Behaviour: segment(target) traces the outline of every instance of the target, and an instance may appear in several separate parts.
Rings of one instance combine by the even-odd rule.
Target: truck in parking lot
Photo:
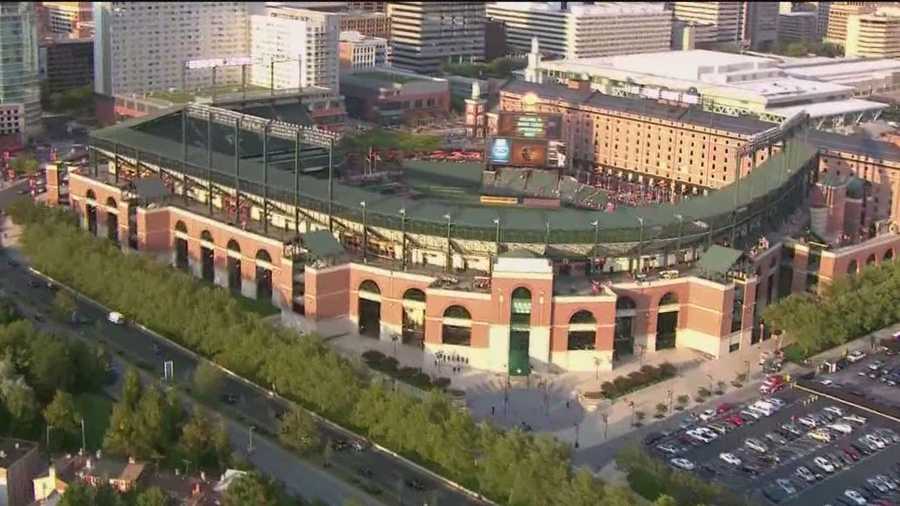
[[[759,390],[761,394],[766,395],[771,395],[785,387],[787,383],[783,375],[772,375],[767,377],[763,384],[761,385]]]

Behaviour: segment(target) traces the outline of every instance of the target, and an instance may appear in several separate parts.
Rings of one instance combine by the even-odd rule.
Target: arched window
[[[187,233],[187,228],[184,222],[180,220],[176,223],[175,228],[175,230],[179,232],[186,233]]]
[[[874,254],[870,254],[866,261],[866,265],[868,265],[875,264],[877,260],[876,257],[877,256],[873,253]]]
[[[88,189],[86,193],[86,198],[89,200],[96,200],[96,196],[93,190],[89,189]]]
[[[678,304],[678,296],[673,292],[667,292],[660,300],[659,305],[662,306],[674,304]]]
[[[852,275],[857,273],[858,269],[858,265],[856,261],[857,260],[851,260],[848,265],[847,272],[848,274]]]
[[[117,205],[116,201],[113,197],[109,197],[106,202],[106,205],[115,209],[117,209]]]
[[[263,261],[269,263],[271,263],[271,257],[267,251],[263,249],[261,249],[257,252],[256,256],[256,260]]]
[[[519,287],[513,291],[511,296],[512,300],[525,300],[530,301],[532,296],[530,290],[523,287]]]
[[[233,239],[232,239],[228,241],[227,245],[227,249],[235,252],[240,253],[241,251],[240,245]]]
[[[636,304],[632,298],[625,296],[627,297],[619,297],[616,302],[616,311],[628,310],[632,310],[636,309]]]
[[[207,230],[203,230],[200,236],[201,240],[212,243],[214,242],[212,234]]]
[[[443,315],[442,334],[442,340],[443,344],[462,346],[471,346],[471,316],[469,312],[465,307],[458,305],[453,305],[446,308]]]
[[[585,310],[581,310],[572,315],[569,321],[567,344],[567,350],[592,350],[595,348],[596,334],[596,319],[592,313]]]
[[[894,250],[891,248],[886,251],[883,257],[883,261],[890,261],[893,259],[894,255]]]
[[[421,289],[412,288],[405,291],[403,295],[403,300],[415,301],[420,302],[426,302],[425,294]]]
[[[369,280],[365,280],[360,284],[359,289],[360,292],[365,292],[380,295],[380,289],[377,284],[373,281]]]

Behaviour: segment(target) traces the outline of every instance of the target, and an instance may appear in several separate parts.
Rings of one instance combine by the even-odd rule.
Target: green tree
[[[217,397],[221,391],[224,380],[224,378],[220,370],[207,362],[201,361],[194,371],[192,383],[194,392],[203,397],[210,399]]]
[[[9,165],[17,174],[29,176],[35,174],[39,167],[39,163],[32,155],[20,155],[10,160]]]
[[[227,457],[230,452],[227,436],[222,422],[216,423],[204,412],[199,409],[195,409],[188,422],[184,424],[179,442],[179,447],[185,456],[198,467],[208,469],[218,469],[227,463]]]
[[[21,317],[15,305],[8,299],[4,298],[0,298],[0,325],[5,325],[20,319]]]
[[[278,434],[280,441],[287,446],[301,453],[307,453],[320,445],[320,439],[319,430],[314,419],[305,411],[298,408],[294,408],[285,414],[280,422]]]
[[[59,503],[59,506],[94,506],[94,496],[93,489],[85,483],[76,480],[67,487]]]
[[[58,430],[70,433],[74,433],[79,427],[80,416],[77,410],[71,394],[58,389],[53,399],[45,408],[43,414],[48,425]]]
[[[166,494],[158,487],[151,487],[139,493],[135,502],[135,506],[169,506],[171,502]]]
[[[223,497],[223,506],[245,506],[249,505],[264,506],[276,506],[277,502],[275,498],[275,494],[270,484],[266,483],[259,475],[253,473],[240,477],[232,483],[226,491]]]
[[[673,497],[666,495],[661,495],[653,502],[653,506],[678,506],[677,501]]]
[[[71,391],[74,382],[75,372],[69,357],[67,343],[58,337],[43,333],[37,333],[29,343],[30,363],[26,374],[29,384],[33,385],[38,397],[45,401],[50,400],[57,390]]]

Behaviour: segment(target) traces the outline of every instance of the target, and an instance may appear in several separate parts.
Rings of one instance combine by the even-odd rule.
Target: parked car
[[[726,403],[721,403],[716,409],[716,414],[720,415],[728,412],[734,409],[734,406],[730,404]]]
[[[868,365],[868,369],[871,371],[876,371],[882,368],[884,364],[884,362],[880,360],[875,360]]]
[[[867,500],[865,498],[858,490],[852,489],[848,489],[844,491],[844,497],[850,500],[852,504],[863,506],[867,504]]]
[[[406,486],[414,490],[419,491],[424,491],[426,488],[424,483],[418,479],[413,478],[405,480]]]
[[[781,478],[776,480],[776,484],[788,495],[792,495],[797,493],[797,490],[793,483],[790,479]]]
[[[742,460],[731,453],[726,452],[724,453],[720,453],[719,458],[725,462],[732,465],[736,466],[740,466],[742,464]]]
[[[832,441],[833,437],[832,437],[831,433],[826,430],[822,429],[816,429],[808,433],[809,437],[815,440],[828,443]]]
[[[665,454],[670,455],[676,455],[682,452],[683,448],[670,444],[661,444],[656,446],[657,450]]]
[[[765,433],[765,439],[769,440],[774,444],[779,446],[787,444],[787,440],[781,436],[773,432]]]
[[[865,424],[867,422],[867,418],[861,416],[856,414],[850,414],[842,417],[842,419],[851,422],[861,425]]]
[[[808,468],[804,466],[799,466],[795,472],[796,475],[805,481],[809,483],[816,481],[816,477]]]
[[[720,423],[713,423],[708,426],[711,430],[712,430],[720,434],[726,434],[728,431],[728,429],[724,424]]]
[[[749,418],[755,421],[763,417],[761,413],[754,412],[749,409],[744,409],[738,414],[745,419]]]
[[[758,440],[753,438],[749,438],[745,440],[745,446],[757,452],[762,453],[767,453],[768,449],[765,444]]]
[[[665,437],[662,433],[658,432],[651,432],[644,437],[643,441],[644,445],[649,446],[653,445]]]
[[[695,464],[689,460],[684,458],[674,458],[669,460],[671,464],[676,467],[684,470],[691,471],[695,469]]]
[[[834,423],[827,425],[828,429],[838,432],[842,434],[848,434],[852,433],[853,429],[851,425],[844,423]]]
[[[781,425],[781,429],[785,430],[787,432],[796,436],[799,436],[803,434],[803,431],[793,423],[786,423]]]
[[[860,350],[855,350],[847,355],[847,360],[851,363],[855,363],[865,358],[866,357],[866,353]]]
[[[881,481],[874,478],[866,478],[866,484],[872,489],[877,490],[878,493],[885,494],[890,492],[890,488],[885,484]]]
[[[823,409],[824,412],[832,413],[834,415],[838,417],[844,416],[844,411],[840,408],[838,406],[832,405]]]
[[[868,434],[864,436],[865,440],[875,445],[878,450],[883,449],[887,446],[884,440],[877,436],[873,434]]]
[[[806,415],[797,419],[798,423],[809,428],[815,428],[818,424],[814,417],[810,415]]]
[[[708,409],[704,411],[699,415],[699,419],[705,422],[710,420],[716,416],[716,411],[713,409]]]
[[[832,473],[835,471],[835,467],[833,463],[828,459],[822,456],[818,456],[813,459],[813,462],[818,468],[827,473]]]
[[[851,447],[847,447],[842,449],[843,452],[854,461],[858,461],[860,459],[861,455],[856,450]]]

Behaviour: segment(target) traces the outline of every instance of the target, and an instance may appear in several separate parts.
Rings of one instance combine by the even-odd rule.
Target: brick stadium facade
[[[399,335],[405,343],[420,343],[425,354],[447,352],[468,357],[471,366],[522,375],[530,370],[606,370],[635,354],[671,348],[692,348],[716,357],[755,345],[769,336],[758,320],[763,308],[782,295],[821,287],[866,265],[893,261],[900,252],[900,153],[878,142],[879,152],[872,152],[872,143],[858,143],[848,138],[821,137],[808,178],[809,218],[817,237],[826,237],[828,245],[798,234],[753,243],[723,276],[712,277],[689,266],[701,258],[696,241],[679,252],[644,252],[637,265],[653,265],[646,277],[614,272],[588,277],[592,264],[543,254],[508,240],[505,254],[491,240],[442,241],[441,235],[393,230],[349,219],[304,222],[299,239],[284,228],[263,230],[255,206],[250,221],[236,225],[218,206],[211,212],[189,192],[150,203],[134,185],[107,172],[74,171],[69,174],[68,201],[84,227],[99,236],[117,239],[123,248],[145,252],[210,281],[252,297],[270,297],[286,321],[312,331],[326,322],[344,324],[348,330],[386,341]],[[700,133],[698,124],[633,113],[620,121],[643,122],[636,134],[653,139],[676,131],[684,140],[680,150],[695,142],[697,151],[712,152],[709,141],[732,147],[747,137],[748,125],[733,117],[714,132]],[[350,251],[332,256],[315,257],[312,235],[323,232]],[[684,176],[707,168],[728,181],[727,166],[708,166],[697,157]],[[59,170],[49,167],[47,184],[51,202],[59,202]],[[669,178],[671,173],[658,173],[637,161],[628,169],[645,177]],[[605,138],[595,135],[594,161],[612,156],[602,151]],[[369,256],[365,261],[353,247],[363,237],[369,244]],[[591,125],[577,112],[566,117],[569,124]],[[144,157],[140,166],[152,172],[155,165]],[[129,158],[117,152],[115,170]],[[697,185],[698,191],[715,192],[716,186]],[[661,275],[678,262],[680,273]],[[456,270],[445,269],[445,254]],[[591,142],[579,141],[583,153]],[[755,156],[771,156],[767,149]]]

